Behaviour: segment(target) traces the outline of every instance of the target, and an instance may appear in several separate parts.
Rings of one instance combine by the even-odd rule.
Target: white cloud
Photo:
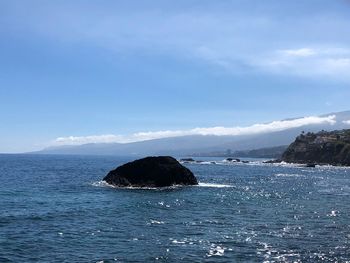
[[[290,56],[301,57],[306,57],[311,56],[316,54],[316,51],[312,49],[308,48],[301,48],[299,49],[293,49],[281,50],[280,53],[284,55]]]
[[[301,48],[299,49],[293,49],[279,50],[269,53],[266,55],[253,58],[250,62],[252,66],[264,71],[277,74],[292,75],[296,75],[304,77],[319,78],[326,78],[346,81],[350,81],[350,49],[340,48]]]
[[[62,145],[67,145],[65,144],[73,145],[77,145],[91,143],[106,143],[122,141],[123,140],[123,136],[116,135],[110,134],[106,134],[108,135],[102,135],[82,136],[77,136],[59,137],[55,139],[55,144]]]
[[[326,117],[317,117],[313,116],[290,120],[276,121],[265,124],[256,124],[245,127],[220,127],[200,128],[196,128],[188,130],[175,130],[173,131],[169,130],[152,132],[141,132],[128,135],[112,135],[114,134],[106,135],[60,137],[53,142],[53,145],[77,145],[89,143],[125,143],[172,137],[196,135],[235,136],[257,134],[280,131],[292,128],[301,127],[305,125],[320,124],[330,124],[332,125],[336,123],[336,115],[331,115]]]
[[[237,50],[228,50],[224,47],[216,46],[200,46],[195,51],[195,55],[199,58],[225,69],[233,73],[241,72],[258,71],[264,72],[270,74],[289,75],[307,78],[311,78],[333,80],[350,82],[350,47],[346,48],[332,47],[305,47],[290,49],[262,50],[258,50],[249,55],[244,53],[234,52]]]
[[[350,120],[346,120],[348,121],[343,121],[344,124],[346,124],[350,125]]]
[[[105,49],[118,56],[124,52],[146,52],[146,54],[159,53],[172,56],[193,59],[217,66],[221,70],[227,70],[231,73],[236,73],[257,71],[269,74],[280,74],[350,81],[350,51],[348,38],[349,18],[338,13],[327,13],[323,6],[319,9],[323,11],[304,16],[297,5],[290,4],[300,15],[294,16],[286,5],[281,5],[277,9],[286,14],[282,21],[274,3],[270,13],[265,11],[266,4],[255,4],[251,9],[249,3],[242,4],[241,1],[223,4],[205,2],[201,8],[169,8],[169,4],[145,5],[124,5],[112,4],[102,5],[71,3],[76,1],[53,3],[49,1],[39,6],[25,3],[8,5],[4,12],[5,25],[11,29],[11,33],[21,30],[53,39],[60,43],[77,44],[86,43],[86,45]],[[182,7],[183,3],[175,6]],[[294,30],[299,27],[303,30]],[[307,47],[304,43],[309,43]]]

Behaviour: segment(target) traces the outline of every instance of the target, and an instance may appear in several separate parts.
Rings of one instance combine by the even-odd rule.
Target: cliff
[[[316,133],[308,133],[299,135],[296,139],[287,149],[282,156],[282,161],[290,163],[306,163],[335,165],[350,166],[350,129],[345,130],[335,131],[328,132],[324,131]]]

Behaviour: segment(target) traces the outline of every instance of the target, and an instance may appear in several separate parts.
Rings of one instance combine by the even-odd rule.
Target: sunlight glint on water
[[[252,164],[225,164],[219,165],[209,162],[205,164],[184,164],[193,171],[200,181],[199,186],[187,187],[174,187],[159,189],[112,188],[101,180],[107,172],[132,158],[60,156],[0,155],[0,262],[81,262],[151,262],[155,261],[166,262],[226,262],[230,261],[253,262],[345,262],[350,260],[349,250],[350,244],[350,169],[323,167],[312,168]]]

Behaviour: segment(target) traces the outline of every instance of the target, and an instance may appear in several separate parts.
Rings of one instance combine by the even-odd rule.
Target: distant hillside
[[[288,146],[289,145],[282,145],[284,146],[280,146],[268,148],[264,148],[251,150],[243,151],[237,151],[233,153],[233,156],[238,157],[258,158],[273,158],[277,159],[281,158],[283,153],[284,153]]]
[[[296,138],[296,140],[290,145],[282,156],[282,160],[291,163],[305,163],[324,164],[350,166],[350,129],[346,130],[334,131],[329,132],[323,131],[316,133],[310,133],[302,134]]]
[[[269,158],[280,159],[285,151],[287,149],[288,145],[282,145],[284,146],[280,146],[264,148],[249,150],[236,151],[232,152],[231,150],[221,151],[212,152],[206,153],[200,153],[194,154],[191,156],[198,157],[233,157],[260,158]]]
[[[68,146],[50,147],[35,153],[42,154],[67,154],[90,155],[117,155],[121,156],[132,155],[138,156],[153,155],[164,155],[185,156],[205,154],[213,152],[225,152],[228,150],[232,152],[239,151],[243,152],[257,149],[276,147],[283,145],[289,145],[302,131],[309,132],[316,132],[322,130],[330,131],[349,128],[348,120],[350,120],[350,111],[326,114],[320,117],[332,115],[336,115],[336,123],[332,125],[328,123],[315,125],[307,125],[296,128],[292,128],[276,132],[268,132],[257,134],[233,136],[196,135],[176,137],[158,139],[129,143],[94,143],[72,146]]]

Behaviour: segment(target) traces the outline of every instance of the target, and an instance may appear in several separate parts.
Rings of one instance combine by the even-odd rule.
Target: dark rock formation
[[[109,172],[103,180],[110,184],[117,186],[151,187],[163,187],[175,185],[194,185],[198,184],[197,179],[190,170],[183,166],[174,158],[166,156],[161,156],[159,157],[148,157],[127,163]]]
[[[310,168],[314,168],[317,166],[315,165],[317,164],[309,163],[305,165],[305,167]]]
[[[284,153],[281,160],[290,163],[297,163],[308,164],[310,168],[317,164],[325,165],[323,164],[335,165],[350,166],[350,130],[343,130],[339,131],[312,133],[302,134],[296,138],[295,142],[290,145]]]
[[[279,159],[271,159],[273,160],[268,160],[263,162],[263,163],[268,164],[273,164],[280,163],[283,161]]]

